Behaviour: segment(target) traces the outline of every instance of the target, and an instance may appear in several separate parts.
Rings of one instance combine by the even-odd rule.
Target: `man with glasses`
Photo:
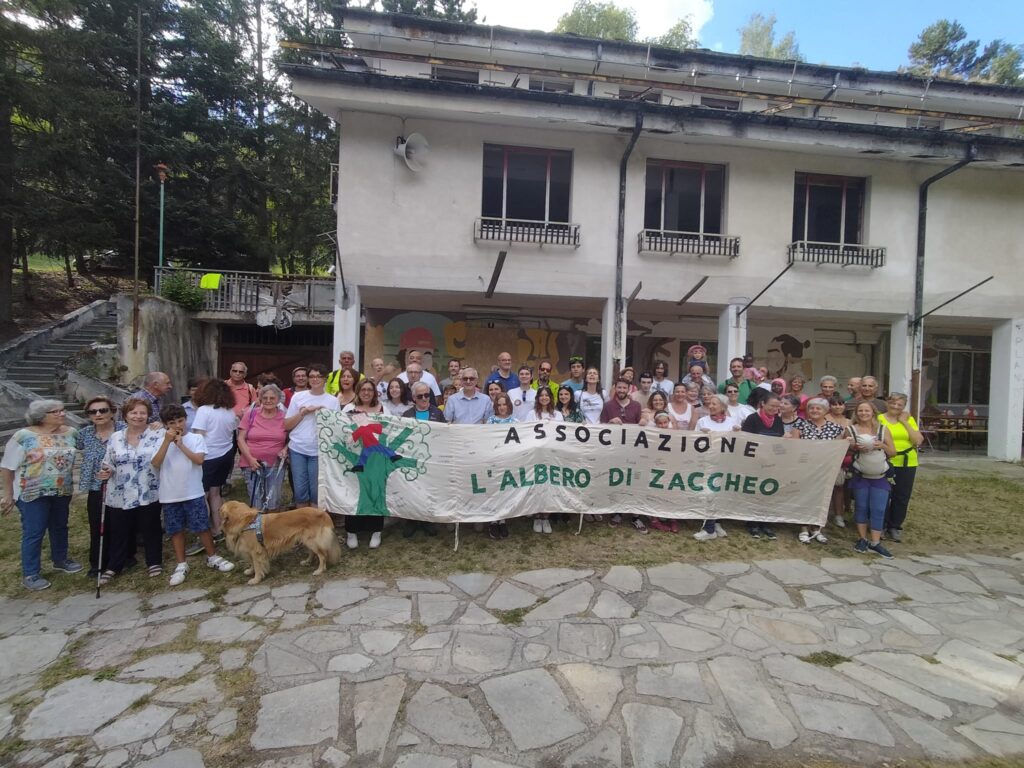
[[[730,386],[735,386],[738,390],[738,401],[742,404],[746,404],[750,394],[757,385],[752,381],[744,376],[744,365],[743,358],[737,357],[730,360],[729,367],[731,378],[724,380],[718,387],[719,394],[726,394],[726,388]]]
[[[441,390],[434,375],[423,367],[423,353],[419,350],[411,350],[407,353],[406,360],[406,370],[398,374],[398,378],[411,386],[416,381],[421,380],[429,386],[435,399],[433,402],[436,406],[436,397],[441,396]],[[420,375],[414,380],[410,375],[410,369],[415,365]]]
[[[512,372],[512,355],[508,352],[500,352],[497,358],[498,369],[490,374],[485,381],[485,388],[492,382],[497,381],[501,384],[504,391],[507,392],[515,386],[515,379]]]
[[[149,372],[144,377],[141,389],[133,394],[132,397],[144,399],[150,403],[151,413],[148,422],[153,423],[159,420],[159,411],[163,404],[162,400],[172,388],[171,381],[165,372]]]
[[[557,398],[558,384],[550,379],[553,370],[553,366],[550,360],[544,359],[538,365],[538,373],[537,377],[532,383],[531,388],[536,391],[542,386],[547,386],[551,391],[553,397]]]
[[[447,421],[452,424],[482,424],[493,414],[492,400],[477,388],[478,378],[476,368],[463,368],[461,372],[462,389],[449,397],[445,405],[444,416]]]
[[[234,396],[235,404],[233,411],[240,419],[246,408],[256,401],[256,390],[252,385],[246,382],[247,366],[244,362],[233,362],[229,370],[229,377],[226,381]]]
[[[562,382],[562,386],[569,387],[575,393],[582,391],[584,384],[584,360],[582,356],[577,355],[569,357],[569,362],[570,378]]]

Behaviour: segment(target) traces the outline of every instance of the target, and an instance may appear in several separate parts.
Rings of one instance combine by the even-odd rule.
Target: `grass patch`
[[[850,662],[850,658],[828,651],[819,651],[799,658],[808,663],[826,667],[834,667],[841,663]]]
[[[896,602],[904,603],[908,602],[912,602],[914,600],[910,596],[904,595],[900,595],[893,599]]]
[[[528,608],[518,608],[504,611],[493,611],[494,614],[502,624],[513,626],[517,626],[522,624],[523,618],[528,611]]]
[[[1011,662],[1016,662],[1018,657],[1012,654],[996,653],[996,655],[1002,658]]]
[[[930,664],[937,665],[941,662],[935,657],[931,655],[921,655],[920,658],[921,658]]]

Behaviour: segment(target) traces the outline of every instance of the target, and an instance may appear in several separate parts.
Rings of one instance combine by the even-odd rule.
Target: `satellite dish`
[[[417,172],[425,168],[425,161],[430,149],[429,144],[424,136],[418,133],[412,133],[406,138],[400,136],[396,138],[395,154],[402,158],[411,171]]]

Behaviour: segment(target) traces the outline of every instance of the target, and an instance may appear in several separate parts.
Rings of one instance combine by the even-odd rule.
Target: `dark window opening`
[[[536,78],[531,78],[529,84],[529,90],[533,91],[557,93],[572,93],[574,89],[574,80],[547,80]]]
[[[724,185],[725,167],[716,165],[672,163],[666,161],[650,160],[647,164],[644,229],[710,234],[721,234],[723,229]]]
[[[479,84],[479,73],[475,70],[469,70],[450,67],[437,66],[433,66],[431,70],[431,78],[440,81],[460,83]]]
[[[732,111],[739,111],[741,102],[737,99],[702,96],[700,99],[700,106],[713,109]]]
[[[568,223],[571,185],[572,155],[567,151],[484,145],[482,217],[554,223]]]
[[[641,90],[625,88],[620,88],[618,94],[618,99],[641,101],[653,103],[660,103],[662,93],[660,90],[648,89]]]
[[[944,404],[958,404],[985,405],[989,404],[990,373],[991,357],[990,352],[978,352],[959,350],[940,350],[938,358],[938,370],[937,401]]]
[[[866,179],[849,177],[797,173],[795,181],[792,241],[803,241],[840,244],[861,244],[866,186]]]

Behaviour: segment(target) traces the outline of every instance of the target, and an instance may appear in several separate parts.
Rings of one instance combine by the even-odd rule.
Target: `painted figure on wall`
[[[797,373],[808,375],[801,365],[795,361],[802,359],[804,350],[811,346],[810,339],[802,341],[789,334],[781,334],[771,339],[771,344],[767,351],[765,360],[768,370],[768,379],[787,378],[787,373],[791,376]]]

